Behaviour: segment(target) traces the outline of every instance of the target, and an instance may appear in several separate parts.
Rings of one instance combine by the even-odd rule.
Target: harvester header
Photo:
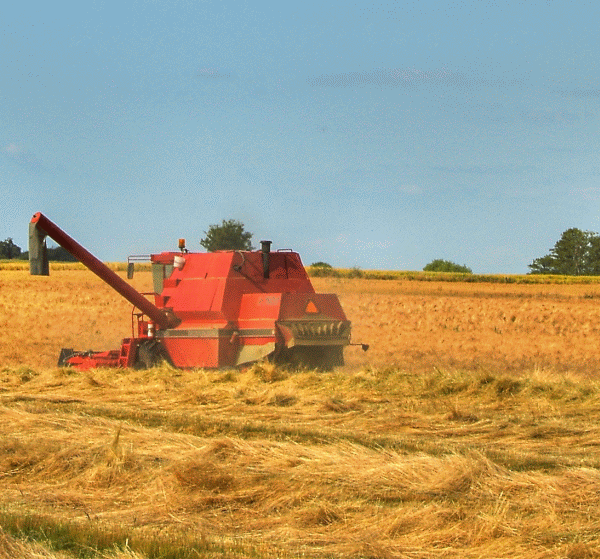
[[[45,236],[51,237],[133,305],[133,331],[131,337],[124,339],[120,349],[102,352],[62,349],[58,366],[75,366],[82,369],[98,366],[151,366],[162,359],[182,368],[215,368],[237,366],[263,359],[312,367],[329,368],[343,364],[343,348],[350,343],[350,324],[335,294],[316,294],[298,254],[289,250],[271,251],[271,241],[261,241],[260,251],[220,251],[209,253],[190,253],[185,247],[185,240],[179,239],[178,250],[149,255],[153,279],[153,303],[79,244],[40,212],[31,219],[29,237],[30,273],[36,275],[48,275],[49,268],[46,255]]]

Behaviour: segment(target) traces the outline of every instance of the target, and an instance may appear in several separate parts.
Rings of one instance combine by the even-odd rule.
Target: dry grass
[[[232,556],[402,557],[593,557],[600,540],[596,511],[599,503],[600,383],[539,372],[518,378],[457,372],[434,372],[420,376],[391,369],[350,372],[289,374],[277,381],[264,380],[264,365],[231,374],[224,383],[222,372],[177,371],[167,368],[144,371],[97,370],[86,376],[51,368],[33,373],[26,381],[19,370],[5,369],[1,376],[0,408],[3,436],[0,450],[1,524],[18,536],[20,518],[42,516],[47,535],[53,526],[68,524],[88,548],[96,545],[103,554],[126,539],[139,557],[166,556],[148,551],[167,541],[176,548],[198,549],[200,556],[212,557],[224,550]]]
[[[146,371],[98,370],[82,373],[52,367],[58,347],[69,345],[81,348],[76,336],[87,336],[91,347],[114,348],[129,331],[129,304],[122,305],[125,318],[116,316],[119,300],[85,272],[63,270],[48,278],[32,278],[19,271],[0,271],[1,328],[0,357],[0,557],[99,558],[209,557],[480,558],[600,558],[600,522],[597,517],[600,491],[600,383],[594,367],[596,286],[442,284],[315,278],[317,290],[338,292],[354,326],[354,338],[373,344],[368,354],[348,349],[348,366],[330,373],[292,373],[263,364],[239,371],[181,371],[166,367]]]
[[[92,273],[83,269],[53,270],[49,277],[30,276],[26,270],[0,271],[0,330],[4,333],[0,338],[0,363],[7,365],[52,366],[56,364],[61,347],[72,347],[79,349],[110,349],[119,347],[121,339],[131,335],[131,316],[132,306]],[[134,278],[133,285],[140,291],[151,291],[149,273],[139,274]]]

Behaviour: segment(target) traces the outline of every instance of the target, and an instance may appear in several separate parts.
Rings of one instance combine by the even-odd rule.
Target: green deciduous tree
[[[21,248],[14,243],[12,238],[8,238],[5,240],[0,242],[0,259],[10,259],[19,258],[21,252]]]
[[[562,233],[561,237],[547,255],[536,259],[528,266],[533,274],[584,275],[600,275],[600,238],[597,233],[582,230],[575,228],[571,228]]]
[[[596,234],[591,234],[589,241],[587,264],[588,270],[587,270],[589,275],[600,275],[600,237]]]
[[[441,259],[436,259],[426,265],[423,269],[424,271],[443,272],[452,272],[465,273],[472,274],[472,269],[464,265],[459,265],[450,261],[445,260]]]
[[[209,230],[204,232],[206,236],[199,243],[209,252],[213,252],[219,250],[253,250],[251,243],[252,234],[245,231],[244,226],[241,222],[234,220],[223,220],[220,225],[210,225]]]
[[[530,274],[551,274],[555,273],[555,261],[554,257],[550,255],[547,255],[536,259],[528,266],[531,270]]]

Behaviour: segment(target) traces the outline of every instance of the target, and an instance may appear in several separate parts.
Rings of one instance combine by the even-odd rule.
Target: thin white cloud
[[[316,87],[333,87],[337,88],[352,87],[363,87],[372,86],[386,88],[418,89],[424,87],[437,87],[441,86],[450,87],[461,90],[469,90],[480,87],[488,87],[501,88],[524,83],[524,77],[506,79],[488,79],[475,72],[468,72],[452,70],[443,67],[435,70],[423,70],[416,68],[377,68],[372,70],[340,73],[324,74],[307,78],[308,85]]]
[[[11,143],[0,149],[2,154],[20,166],[27,171],[34,174],[40,174],[46,172],[47,169],[43,162],[35,154],[24,147],[15,143]]]
[[[423,193],[423,189],[416,185],[412,184],[411,184],[400,185],[399,190],[402,194],[411,195],[419,195]]]
[[[23,148],[15,144],[9,144],[2,149],[2,151],[12,156],[19,156],[17,155],[23,152]]]
[[[234,77],[234,73],[232,71],[212,66],[204,66],[199,69],[197,73],[197,77],[208,79],[228,79]]]
[[[536,110],[532,111],[524,112],[521,115],[522,119],[530,123],[539,125],[560,124],[573,124],[581,120],[581,116],[571,112],[557,110],[553,111],[545,110]]]
[[[600,89],[576,89],[572,90],[564,90],[559,93],[565,97],[584,98],[596,98],[600,97]]]

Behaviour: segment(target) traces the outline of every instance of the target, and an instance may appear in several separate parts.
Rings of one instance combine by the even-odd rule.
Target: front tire
[[[136,368],[143,369],[149,369],[166,362],[171,363],[167,352],[163,346],[156,340],[144,340],[138,345],[136,360],[135,362]]]

